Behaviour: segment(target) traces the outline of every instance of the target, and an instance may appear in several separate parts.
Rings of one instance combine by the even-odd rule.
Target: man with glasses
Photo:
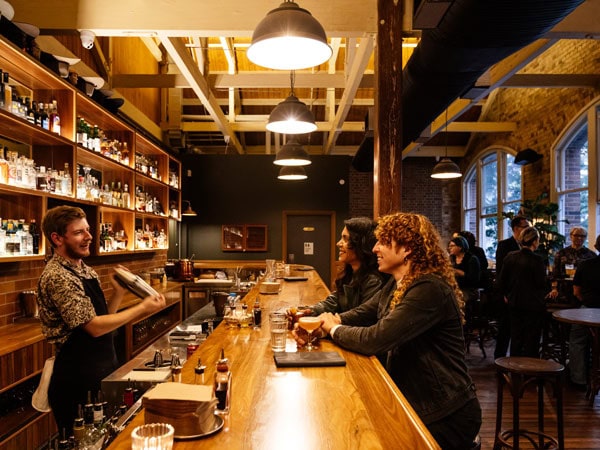
[[[496,275],[498,276],[501,272],[503,262],[505,257],[511,252],[521,250],[518,241],[519,236],[523,230],[531,226],[526,216],[518,215],[513,217],[510,224],[512,231],[512,236],[499,242],[496,251]],[[500,300],[497,313],[498,329],[496,340],[496,345],[494,353],[494,358],[504,357],[507,353],[510,341],[510,319],[508,305],[503,295]]]
[[[570,231],[571,245],[558,251],[555,257],[554,263],[553,274],[554,278],[563,278],[567,275],[566,270],[566,265],[572,265],[573,273],[581,261],[595,257],[597,255],[591,250],[584,246],[587,236],[587,231],[583,228],[579,226],[575,226]]]

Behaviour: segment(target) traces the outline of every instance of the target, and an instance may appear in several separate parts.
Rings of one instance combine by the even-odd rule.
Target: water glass
[[[164,423],[152,423],[139,426],[133,430],[131,435],[132,445],[132,450],[172,450],[174,437],[174,428],[172,425]]]
[[[286,345],[287,336],[288,328],[288,322],[286,314],[282,312],[274,312],[269,314],[269,320],[271,341],[271,345],[272,351],[277,352],[281,352],[285,351]]]

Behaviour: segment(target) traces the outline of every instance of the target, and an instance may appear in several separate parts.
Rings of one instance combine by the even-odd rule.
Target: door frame
[[[330,220],[330,255],[329,259],[330,271],[330,280],[323,280],[329,290],[330,289],[337,273],[336,269],[335,258],[336,230],[336,212],[332,210],[284,210],[282,213],[282,259],[286,261],[287,253],[287,246],[288,230],[287,221],[289,216],[308,216],[312,215],[319,216],[329,216]]]

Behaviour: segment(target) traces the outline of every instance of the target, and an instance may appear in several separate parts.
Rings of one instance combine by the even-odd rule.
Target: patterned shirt
[[[96,315],[91,299],[86,295],[81,278],[88,279],[98,278],[97,274],[93,269],[82,262],[80,267],[59,255],[55,254],[47,263],[38,282],[38,288],[37,299],[40,311],[40,316],[43,333],[49,342],[55,344],[63,344],[73,329],[92,320]]]
[[[557,252],[554,261],[553,275],[557,277],[563,276],[565,271],[564,264],[573,264],[576,268],[581,261],[595,257],[596,253],[584,246],[577,249],[571,246],[562,249]]]

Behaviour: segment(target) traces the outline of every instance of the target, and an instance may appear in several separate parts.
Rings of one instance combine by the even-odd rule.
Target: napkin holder
[[[175,437],[184,438],[205,435],[215,429],[217,419],[214,414],[217,399],[208,394],[212,389],[207,386],[188,385],[181,383],[162,383],[146,393],[142,399],[142,405],[145,410],[145,423],[170,423],[174,428]],[[198,388],[207,388],[206,392],[198,391]]]

